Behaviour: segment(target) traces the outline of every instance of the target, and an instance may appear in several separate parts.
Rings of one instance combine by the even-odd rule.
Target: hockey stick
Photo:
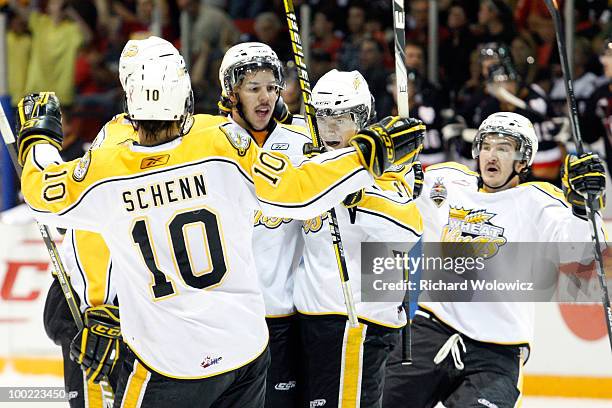
[[[575,142],[578,155],[584,154],[584,148],[578,122],[578,113],[576,101],[573,88],[572,74],[569,68],[569,64],[566,49],[566,45],[560,11],[558,2],[555,0],[544,0],[553,18],[556,34],[556,38],[561,64],[563,75],[565,79],[566,98],[572,127],[572,132]],[[599,237],[597,233],[597,226],[593,209],[594,196],[590,195],[586,201],[587,207],[587,215],[592,225],[592,238],[595,244],[594,252],[598,278],[602,289],[602,299],[608,336],[612,350],[612,309],[610,302],[604,269]]]
[[[404,0],[393,0],[393,27],[394,31],[396,87],[398,111],[398,115],[403,118],[409,117],[409,107],[408,80],[407,69],[405,65],[405,17]],[[408,365],[412,364],[411,336],[410,307],[410,290],[408,290],[406,299],[403,303],[403,307],[407,318],[407,324],[402,330],[402,340],[401,361],[403,365]],[[409,273],[405,278],[408,282]]]
[[[52,266],[61,288],[76,326],[79,331],[83,329],[84,325],[79,307],[76,300],[72,286],[69,281],[69,278],[61,260],[57,247],[50,234],[49,227],[36,221],[36,224],[39,230],[48,253],[51,259]],[[18,152],[15,138],[9,122],[3,107],[0,105],[0,130],[4,142],[9,154],[17,175],[21,178],[22,170],[17,158]],[[114,393],[107,380],[105,379],[100,382],[104,402],[107,407],[111,407],[114,399]]]
[[[293,54],[298,74],[298,78],[299,82],[305,109],[305,115],[311,135],[313,141],[312,146],[313,151],[322,151],[323,144],[317,128],[315,117],[315,110],[311,100],[311,89],[303,52],[302,44],[297,21],[292,0],[284,0],[284,5],[290,36]],[[346,306],[348,319],[351,327],[355,328],[359,326],[358,319],[353,297],[353,293],[350,286],[349,277],[340,233],[335,209],[331,208],[328,212],[328,217],[331,234],[342,286],[344,301]]]

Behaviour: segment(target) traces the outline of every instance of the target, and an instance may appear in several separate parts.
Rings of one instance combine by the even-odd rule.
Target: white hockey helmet
[[[243,80],[246,73],[251,70],[267,69],[271,69],[278,84],[279,88],[284,88],[285,83],[283,69],[282,65],[275,52],[267,44],[256,42],[248,42],[235,45],[226,52],[222,61],[219,71],[219,79],[222,90],[222,96],[227,97],[233,92],[235,86]]]
[[[169,59],[175,60],[179,64],[185,65],[184,60],[177,49],[168,41],[155,36],[151,36],[142,40],[129,40],[124,47],[119,60],[119,78],[124,91],[126,90],[127,78],[140,66],[143,61]]]
[[[373,98],[371,94],[367,83],[365,79],[358,71],[344,72],[333,69],[322,76],[318,81],[312,91],[312,102],[318,117],[333,116],[338,116],[349,112],[358,129],[362,128],[370,122],[374,115],[374,111],[372,102]]]
[[[511,112],[498,112],[489,116],[482,122],[474,139],[472,149],[472,156],[475,160],[479,155],[483,141],[486,135],[493,134],[512,138],[517,141],[518,148],[517,152],[519,155],[518,160],[526,161],[528,166],[531,166],[538,151],[538,139],[533,125],[531,121],[525,117],[519,114]]]
[[[190,114],[193,104],[190,78],[185,66],[175,59],[165,60],[148,60],[142,61],[132,74],[127,77],[126,89],[127,107],[129,119],[136,120],[182,121]]]

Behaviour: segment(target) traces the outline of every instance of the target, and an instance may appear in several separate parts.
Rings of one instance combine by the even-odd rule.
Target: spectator
[[[533,37],[528,31],[521,31],[514,39],[511,44],[511,50],[512,58],[515,63],[516,69],[519,75],[525,83],[534,83],[535,81],[538,69],[536,48],[537,46]]]
[[[228,12],[232,19],[251,19],[256,18],[260,14],[264,12],[269,10],[268,1],[264,0],[227,0],[228,6]]]
[[[114,11],[122,18],[122,33],[125,38],[130,39],[141,39],[153,35],[152,31],[152,25],[154,18],[154,10],[157,3],[162,7],[161,19],[161,36],[171,42],[177,41],[178,34],[172,24],[169,24],[168,11],[168,5],[166,0],[159,0],[159,4],[152,0],[137,0],[135,3],[135,12],[133,12],[121,2],[117,1],[113,2]]]
[[[516,34],[513,27],[514,22],[512,12],[509,6],[502,0],[481,0],[478,15],[478,21],[481,27],[481,32],[479,38],[480,43],[494,42],[510,44]]]
[[[180,10],[185,10],[193,21],[191,36],[192,53],[196,55],[200,53],[204,44],[210,49],[223,51],[238,41],[238,32],[228,14],[220,7],[219,1],[207,0],[178,0],[177,3]]]
[[[301,114],[302,108],[302,96],[300,86],[299,86],[297,70],[294,65],[286,69],[285,80],[285,88],[281,91],[281,95],[284,101],[288,105],[289,111],[293,114]]]
[[[311,52],[311,56],[310,73],[312,84],[316,84],[319,78],[332,69],[336,67],[335,63],[332,60],[330,54],[320,49],[316,49]]]
[[[32,42],[32,38],[28,29],[27,21],[21,15],[10,12],[8,15],[8,30],[6,39],[7,43],[7,77],[8,89],[12,105],[15,106],[25,93],[25,89]]]
[[[574,61],[573,84],[574,92],[580,113],[583,113],[586,105],[586,101],[591,95],[597,87],[598,79],[597,75],[585,69],[592,56],[592,50],[590,42],[586,38],[578,37],[575,39],[574,54]],[[565,80],[562,76],[558,76],[554,81],[550,94],[550,98],[553,102],[555,113],[559,116],[563,116],[566,111],[565,86]]]
[[[446,103],[439,98],[438,88],[433,84],[427,80],[425,73],[425,60],[424,56],[425,52],[423,48],[420,44],[414,42],[408,41],[405,47],[405,64],[408,69],[414,71],[417,76],[421,94],[426,95],[426,98],[432,103],[444,105]]]
[[[449,37],[445,40],[441,42],[439,55],[442,68],[442,78],[446,88],[456,94],[460,88],[469,78],[470,56],[476,46],[476,40],[469,28],[469,23],[466,9],[462,2],[457,1],[453,1],[448,10],[447,24],[449,29]]]
[[[387,91],[388,72],[383,67],[383,50],[381,45],[376,40],[370,39],[366,39],[361,43],[360,58],[360,63],[359,72],[363,75],[367,82],[370,90],[375,99],[375,106],[379,117],[383,117],[390,114],[393,106],[392,96]]]
[[[313,51],[320,50],[330,55],[331,59],[335,62],[337,59],[337,55],[342,45],[342,40],[334,33],[334,23],[325,11],[318,11],[314,14],[313,25],[312,23],[313,40],[311,44],[311,48]]]
[[[340,71],[349,71],[356,70],[359,64],[359,52],[361,42],[365,36],[366,16],[366,11],[363,5],[359,4],[354,4],[349,7],[348,11],[346,24],[348,29],[348,33],[344,40],[338,55],[338,63]]]
[[[25,88],[25,92],[54,91],[62,102],[63,106],[70,106],[74,102],[75,90],[75,64],[77,53],[82,45],[89,43],[92,37],[91,29],[84,22],[78,14],[63,0],[49,0],[45,13],[22,6],[14,0],[10,4],[22,17],[27,18],[29,28],[32,34],[32,45]]]
[[[409,16],[407,20],[406,39],[417,43],[424,47],[427,47],[428,41],[428,30],[429,0],[411,0],[409,6]],[[438,37],[439,41],[444,41],[448,36],[448,31],[445,26],[440,25],[438,31]]]
[[[258,15],[255,21],[254,27],[255,35],[251,35],[247,34],[240,37],[241,42],[262,42],[270,46],[277,54],[280,60],[284,63],[293,60],[293,56],[289,39],[282,31],[283,26],[278,16],[272,12],[265,12]]]

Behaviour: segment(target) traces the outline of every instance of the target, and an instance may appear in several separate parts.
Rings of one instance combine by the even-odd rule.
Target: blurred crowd
[[[288,38],[282,0],[0,0],[8,17],[8,71],[10,94],[14,104],[26,91],[55,90],[64,107],[67,158],[77,157],[94,137],[103,123],[123,109],[123,97],[117,76],[120,51],[128,39],[144,37],[156,32],[180,48],[182,39],[188,38],[191,52],[187,57],[193,84],[197,113],[215,113],[220,92],[218,70],[224,51],[237,42],[260,41],[269,44],[287,65],[287,84],[282,96],[293,112],[301,110],[301,99]],[[564,120],[565,88],[556,47],[554,25],[542,0],[438,0],[438,67],[436,84],[427,77],[429,0],[407,0],[407,41],[404,60],[408,68],[411,115],[420,117],[429,127],[423,159],[425,165],[450,159],[470,162],[470,129],[476,128],[484,117],[496,110],[512,110],[526,115],[535,123],[540,139],[540,149],[533,170],[535,178],[558,182],[558,169],[569,139],[568,124]],[[364,75],[374,96],[378,118],[395,112],[395,96],[392,13],[390,0],[308,0],[311,12],[309,69],[312,84],[329,69],[358,70]],[[610,152],[610,124],[601,121],[610,115],[610,79],[612,75],[612,49],[606,48],[611,32],[611,12],[607,0],[575,0],[575,19],[574,86],[581,113],[586,118],[584,131],[587,141],[606,140],[605,148]],[[192,29],[181,37],[181,14]],[[602,115],[600,111],[600,97],[609,98]],[[293,0],[297,12],[306,0]]]

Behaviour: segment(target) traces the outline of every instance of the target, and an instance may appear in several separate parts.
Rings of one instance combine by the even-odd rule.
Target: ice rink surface
[[[612,408],[612,400],[576,399],[555,398],[527,397],[523,401],[522,408]],[[0,387],[19,386],[41,386],[50,387],[63,385],[62,379],[56,376],[21,375],[13,372],[9,369],[0,375]],[[63,408],[68,407],[68,403],[64,402],[18,402],[12,403],[0,402],[0,407],[5,408]],[[435,408],[444,408],[441,404]]]

